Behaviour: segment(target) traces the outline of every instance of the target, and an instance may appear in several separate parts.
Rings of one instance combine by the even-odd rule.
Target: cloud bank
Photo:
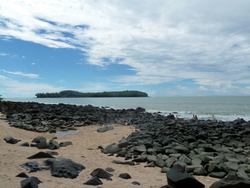
[[[249,23],[250,17],[250,1],[246,0],[237,1],[220,0],[222,1],[208,0],[202,1],[194,0],[166,1],[162,0],[152,1],[135,1],[75,0],[70,1],[62,0],[45,1],[31,0],[14,0],[6,1],[0,0],[0,35],[2,39],[7,40],[14,38],[41,44],[51,48],[69,48],[81,50],[88,58],[88,64],[105,67],[111,64],[127,65],[136,73],[132,75],[121,75],[116,77],[111,81],[129,85],[152,85],[176,82],[177,83],[187,80],[195,84],[191,87],[181,86],[177,88],[186,92],[195,88],[199,91],[209,94],[220,94],[231,95],[236,93],[250,95],[250,27]],[[19,72],[13,73],[32,77],[32,75],[23,75]],[[1,52],[1,56],[8,55]]]

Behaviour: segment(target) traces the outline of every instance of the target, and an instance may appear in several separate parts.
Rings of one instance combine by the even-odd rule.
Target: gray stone
[[[20,182],[21,186],[21,188],[38,188],[38,184],[43,183],[36,177],[31,177],[33,176],[29,177],[25,179]]]
[[[178,165],[174,167],[170,169],[171,170],[167,172],[167,176],[168,184],[173,187],[176,188],[188,187],[197,188],[203,188],[206,186],[204,185],[198,181],[191,175],[184,171],[184,169],[180,166]]]
[[[209,187],[212,188],[249,188],[250,186],[250,180],[248,179],[241,178],[237,176],[234,175],[230,175],[221,180],[214,183]]]
[[[51,172],[51,175],[57,177],[61,177],[70,178],[72,179],[77,177],[80,172],[84,169],[86,168],[81,164],[75,162],[70,159],[64,158],[53,158],[51,159],[47,159],[44,163],[44,165],[49,167]]]

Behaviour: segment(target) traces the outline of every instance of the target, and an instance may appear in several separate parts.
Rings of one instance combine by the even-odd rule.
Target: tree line
[[[148,94],[144,92],[138,91],[128,91],[130,90],[123,91],[101,92],[92,92],[85,93],[77,91],[69,90],[65,90],[63,91],[51,93],[37,93],[36,96],[38,98],[68,98],[87,97],[148,97]]]

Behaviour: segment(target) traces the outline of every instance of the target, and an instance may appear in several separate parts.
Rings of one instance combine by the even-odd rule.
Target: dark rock
[[[39,149],[44,149],[49,148],[46,146],[48,146],[46,142],[40,142],[36,144],[36,147]]]
[[[31,141],[33,142],[38,143],[46,143],[46,138],[42,136],[39,136],[35,138]]]
[[[70,141],[65,141],[63,142],[62,142],[58,145],[61,147],[66,147],[70,145],[72,145],[74,144]]]
[[[103,178],[107,179],[111,177],[112,175],[113,177],[113,175],[102,169],[100,168],[96,168],[98,169],[93,170],[90,175],[95,176],[99,178]]]
[[[3,139],[7,142],[5,143],[15,144],[19,142],[21,140],[14,139],[13,137],[9,136],[7,137],[6,137]]]
[[[111,130],[115,129],[114,128],[113,126],[104,126],[99,128],[98,127],[97,132],[102,132],[100,133],[105,132]]]
[[[204,185],[198,181],[191,175],[184,171],[184,169],[180,166],[178,165],[170,169],[170,171],[168,171],[167,176],[168,184],[173,187],[176,188],[188,187],[197,188],[203,188],[206,186]]]
[[[95,177],[92,177],[87,181],[84,183],[82,184],[87,185],[102,185],[103,183],[98,177],[94,176]]]
[[[60,158],[53,158],[51,159],[47,159],[44,163],[45,166],[49,166],[51,173],[52,176],[59,177],[72,178],[70,179],[76,178],[81,171],[86,168],[84,166],[71,160],[72,159]]]
[[[17,175],[16,176],[16,177],[27,178],[29,177],[26,173],[22,172]]]
[[[221,180],[214,183],[209,187],[212,188],[249,188],[250,186],[250,180],[248,179],[241,178],[237,176],[234,175],[230,175]]]
[[[118,176],[121,178],[126,179],[131,179],[131,176],[127,173],[122,173]]]
[[[58,142],[53,139],[52,139],[48,142],[47,147],[52,150],[59,149],[60,147],[58,143]]]
[[[225,172],[213,172],[209,174],[210,177],[219,178],[223,178],[228,174]]]
[[[22,188],[38,188],[38,184],[43,183],[36,177],[29,177],[25,179],[20,182]]]
[[[122,149],[120,148],[119,147],[117,144],[114,143],[109,145],[103,150],[102,151],[103,153],[108,154],[113,154],[118,152]]]
[[[48,151],[44,152],[50,155],[59,155],[59,153],[54,151]]]
[[[30,161],[26,163],[25,163],[22,165],[20,166],[26,169],[27,170],[29,170],[29,172],[35,172],[44,170],[44,168],[40,167],[38,163],[35,161]]]
[[[42,158],[55,158],[53,156],[47,153],[43,152],[39,152],[39,153],[33,155],[29,157],[27,157],[27,159],[31,159]]]
[[[29,147],[31,145],[27,142],[23,142],[25,143],[20,144],[20,146],[27,147]]]
[[[134,162],[131,161],[125,162],[114,160],[113,159],[112,163],[126,165],[133,165],[131,166],[135,165]]]
[[[109,167],[105,169],[105,170],[109,172],[113,172],[116,171],[112,168]]]
[[[136,181],[134,181],[130,184],[136,185],[140,185],[140,183]]]

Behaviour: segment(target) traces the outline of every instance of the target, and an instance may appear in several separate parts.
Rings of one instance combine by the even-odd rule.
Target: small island
[[[89,97],[148,97],[148,94],[144,92],[138,91],[132,91],[134,90],[128,91],[130,90],[123,91],[99,92],[91,92],[85,93],[77,91],[71,90],[64,90],[64,91],[52,93],[37,93],[36,96],[38,98],[75,98],[80,97],[78,98]]]

